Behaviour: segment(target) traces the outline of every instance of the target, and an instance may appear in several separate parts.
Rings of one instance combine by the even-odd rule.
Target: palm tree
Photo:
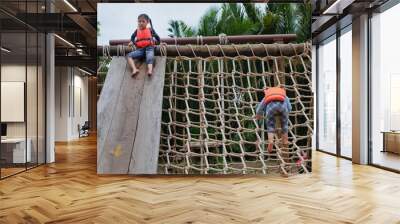
[[[261,34],[264,30],[263,19],[265,15],[265,12],[255,6],[255,4],[249,3],[244,3],[243,6],[245,11],[248,18],[253,24],[253,26],[252,33],[257,34]]]
[[[292,3],[288,4],[273,4],[267,5],[266,9],[267,13],[264,19],[264,26],[270,31],[266,33],[279,33],[284,34],[293,33],[297,34],[297,42],[303,42],[311,39],[311,5],[310,1],[306,1],[305,3],[301,4],[296,4]]]
[[[171,37],[183,37],[199,35],[206,36],[215,36],[223,33],[227,35],[260,34],[284,34],[295,33],[299,36],[297,42],[301,42],[311,39],[310,29],[311,25],[311,3],[308,1],[303,4],[270,4],[265,6],[265,8],[258,7],[254,4],[250,3],[224,3],[219,8],[215,7],[210,8],[201,18],[197,28],[193,28],[189,26],[182,21],[171,20],[169,24],[171,28],[168,28]]]
[[[268,5],[268,11],[280,17],[279,24],[277,28],[276,32],[282,34],[295,33],[297,24],[297,20],[296,13],[297,8],[296,4],[295,4],[289,3],[291,4],[272,4]]]
[[[198,35],[207,36],[212,36],[217,35],[219,34],[219,30],[217,30],[217,25],[219,20],[218,15],[219,10],[215,7],[211,7],[201,18],[199,24],[197,33]]]
[[[261,32],[263,34],[274,34],[279,33],[279,31],[283,25],[282,24],[282,20],[281,16],[268,10],[268,6],[266,6],[265,11],[265,13],[262,19],[262,26],[263,28]]]
[[[297,14],[298,24],[297,28],[298,28],[296,32],[298,36],[298,40],[299,42],[303,42],[311,39],[311,32],[312,12],[312,6],[310,1],[306,1],[304,4],[300,4],[297,9]]]
[[[172,37],[183,37],[194,36],[195,34],[195,33],[194,29],[187,25],[187,24],[180,20],[170,20],[169,22],[170,28],[169,26],[168,31],[171,33],[167,36]]]
[[[248,18],[244,9],[242,5],[237,3],[224,3],[221,7],[220,18],[218,22],[217,28],[223,33],[230,35],[251,34],[252,29],[254,24]]]

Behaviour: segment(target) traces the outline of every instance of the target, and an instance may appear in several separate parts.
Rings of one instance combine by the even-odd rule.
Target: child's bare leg
[[[283,133],[282,136],[283,151],[285,152],[284,157],[285,162],[289,162],[289,156],[288,151],[289,153],[288,146],[288,133]]]
[[[134,60],[130,57],[128,57],[128,63],[130,66],[132,70],[132,76],[136,75],[138,72],[138,70],[135,65]]]
[[[283,133],[282,136],[282,142],[285,147],[289,146],[288,145],[288,133]]]
[[[150,76],[152,75],[153,69],[153,64],[148,64],[147,67],[149,77]]]
[[[270,132],[268,132],[268,152],[271,153],[273,148],[273,145],[274,133]]]
[[[149,76],[151,76],[153,71],[153,65],[155,60],[154,59],[154,47],[152,46],[146,48],[146,58],[147,70],[148,68],[147,72]]]

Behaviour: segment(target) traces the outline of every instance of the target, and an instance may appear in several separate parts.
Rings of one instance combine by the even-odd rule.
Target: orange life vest
[[[284,88],[275,87],[271,87],[266,90],[264,90],[265,95],[264,99],[266,103],[268,103],[272,101],[284,101],[286,96],[286,92]]]
[[[135,45],[139,48],[143,48],[145,47],[154,45],[154,43],[151,30],[149,29],[151,28],[146,28],[144,29],[137,29]]]

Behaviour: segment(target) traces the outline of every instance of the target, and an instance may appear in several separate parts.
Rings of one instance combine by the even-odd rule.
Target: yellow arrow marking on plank
[[[113,153],[113,156],[118,158],[120,157],[122,153],[122,149],[120,144],[118,144],[113,150],[112,155]]]

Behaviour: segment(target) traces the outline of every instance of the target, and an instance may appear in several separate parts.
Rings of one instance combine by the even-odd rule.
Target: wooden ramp
[[[98,174],[156,174],[157,171],[160,135],[162,103],[166,57],[155,57],[155,66],[152,77],[146,76],[146,64],[140,65],[140,73],[134,78],[131,77],[131,70],[128,65],[125,57],[113,57],[98,103],[98,125],[97,164],[97,170]]]

